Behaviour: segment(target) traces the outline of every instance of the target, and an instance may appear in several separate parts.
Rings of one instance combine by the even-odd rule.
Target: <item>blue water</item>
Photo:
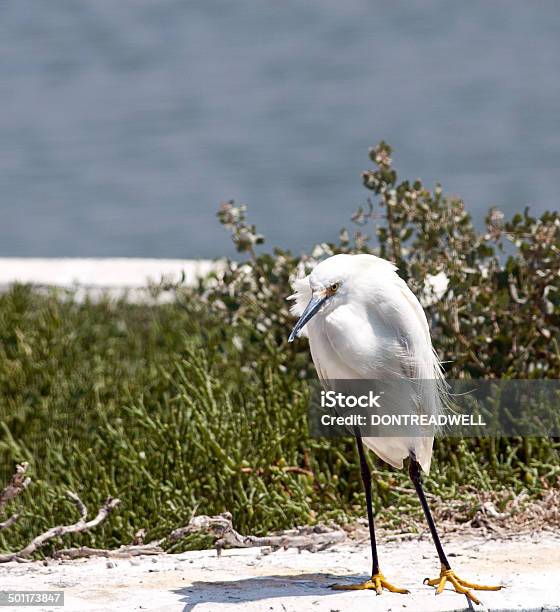
[[[557,2],[474,1],[470,2],[367,2],[363,0],[252,1],[77,0],[3,0],[0,13],[0,256],[105,256],[210,257],[232,252],[226,235],[214,218],[219,201],[232,198],[248,203],[252,219],[272,243],[299,251],[334,236],[368,194],[361,185],[360,172],[368,166],[367,148],[383,137],[395,146],[395,162],[403,176],[443,182],[446,191],[462,196],[479,224],[490,204],[511,212],[529,204],[537,211],[558,207],[560,152],[560,7]]]

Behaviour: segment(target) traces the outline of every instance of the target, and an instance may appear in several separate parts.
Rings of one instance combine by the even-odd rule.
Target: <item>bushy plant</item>
[[[288,309],[281,299],[291,292],[289,279],[310,269],[321,257],[337,253],[368,252],[393,261],[423,304],[430,319],[434,343],[451,377],[502,378],[560,378],[560,353],[558,346],[560,327],[560,214],[546,211],[540,218],[531,217],[528,209],[505,222],[502,213],[494,208],[488,212],[485,231],[477,231],[461,199],[445,196],[439,184],[431,192],[420,180],[400,182],[392,165],[391,148],[383,142],[369,152],[376,168],[363,173],[363,183],[378,199],[355,212],[351,219],[359,226],[351,238],[347,229],[341,229],[339,243],[318,245],[312,254],[298,257],[278,249],[271,254],[256,255],[255,246],[265,241],[245,220],[246,209],[231,202],[222,205],[218,218],[231,232],[238,251],[251,255],[247,262],[229,262],[223,282],[211,291],[212,301],[222,296],[232,316],[229,321],[256,320],[283,343],[289,325]],[[364,232],[369,230],[378,239],[375,243]],[[437,286],[443,283],[445,288],[438,292]]]

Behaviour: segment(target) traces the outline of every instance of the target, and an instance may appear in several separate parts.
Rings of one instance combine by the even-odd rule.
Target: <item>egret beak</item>
[[[299,320],[298,320],[291,333],[288,340],[291,343],[294,339],[298,337],[302,329],[316,313],[317,313],[328,298],[327,294],[317,296],[313,296],[309,302]]]

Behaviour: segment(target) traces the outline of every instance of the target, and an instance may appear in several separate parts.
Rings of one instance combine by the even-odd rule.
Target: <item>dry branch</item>
[[[155,541],[147,544],[137,545],[133,544],[129,545],[124,545],[116,549],[98,549],[85,546],[75,548],[63,549],[54,553],[54,558],[61,559],[71,559],[95,557],[122,558],[127,558],[132,556],[151,555],[163,554],[165,552],[160,545],[160,541]]]
[[[231,514],[227,512],[217,516],[198,516],[191,518],[189,524],[172,532],[168,538],[172,541],[176,541],[188,535],[196,533],[205,533],[216,538],[215,547],[219,556],[223,548],[228,547],[238,548],[255,547],[267,547],[273,550],[292,548],[300,550],[308,550],[314,552],[342,542],[347,538],[346,533],[341,529],[328,527],[322,524],[311,527],[302,527],[262,537],[250,535],[244,536],[238,533],[233,527]]]
[[[28,468],[28,462],[24,462],[16,465],[16,470],[7,486],[0,492],[0,514],[2,513],[6,504],[15,498],[27,487],[30,482],[30,478],[25,475]]]
[[[314,474],[311,470],[297,466],[284,466],[278,469],[283,472],[288,473],[293,473],[305,475],[314,478]],[[258,476],[263,476],[267,471],[263,468],[242,467],[240,470],[242,473],[249,474],[255,474]]]
[[[0,516],[3,512],[4,508],[9,502],[17,497],[29,484],[31,479],[25,475],[28,468],[28,462],[24,462],[16,465],[16,470],[7,486],[0,492]],[[13,525],[18,519],[20,515],[19,513],[15,513],[5,521],[0,523],[0,531]]]
[[[119,499],[109,497],[100,509],[95,517],[87,522],[87,510],[84,504],[76,494],[71,492],[67,492],[68,497],[75,503],[80,515],[80,519],[76,522],[70,525],[55,526],[33,539],[27,546],[20,550],[15,552],[0,555],[0,563],[14,561],[23,562],[47,542],[53,538],[73,533],[80,533],[91,529],[97,526],[104,521],[116,506],[120,503]]]
[[[20,515],[19,513],[15,513],[5,521],[4,522],[0,522],[0,531],[9,527],[13,525],[18,519]]]

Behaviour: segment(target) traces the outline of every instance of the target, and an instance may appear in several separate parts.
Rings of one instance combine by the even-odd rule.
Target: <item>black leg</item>
[[[445,554],[432,516],[422,487],[421,468],[413,453],[410,454],[409,474],[421,503],[427,522],[441,563],[447,570],[451,570],[450,565]]]
[[[371,474],[367,464],[362,441],[360,435],[356,435],[356,440],[360,461],[361,475],[365,492],[370,538],[372,554],[372,576],[373,576],[379,573],[379,564],[377,554],[376,539],[375,535],[374,518],[372,504],[371,481]]]
[[[355,429],[356,440],[360,461],[361,475],[365,491],[372,556],[372,571],[371,578],[360,584],[346,585],[333,585],[332,588],[339,590],[375,590],[378,596],[385,589],[393,593],[406,594],[410,591],[395,586],[387,581],[380,571],[377,553],[376,541],[372,503],[371,482],[371,474],[367,464],[363,444],[359,430]]]
[[[436,595],[442,592],[447,582],[451,584],[457,593],[465,594],[470,606],[470,602],[480,605],[480,602],[470,589],[489,591],[496,591],[501,589],[501,586],[489,586],[472,583],[458,577],[451,568],[443,549],[423,490],[421,476],[421,468],[412,451],[410,455],[409,473],[419,498],[430,529],[431,534],[440,560],[441,565],[440,576],[434,579],[425,579],[424,584],[436,587]]]

